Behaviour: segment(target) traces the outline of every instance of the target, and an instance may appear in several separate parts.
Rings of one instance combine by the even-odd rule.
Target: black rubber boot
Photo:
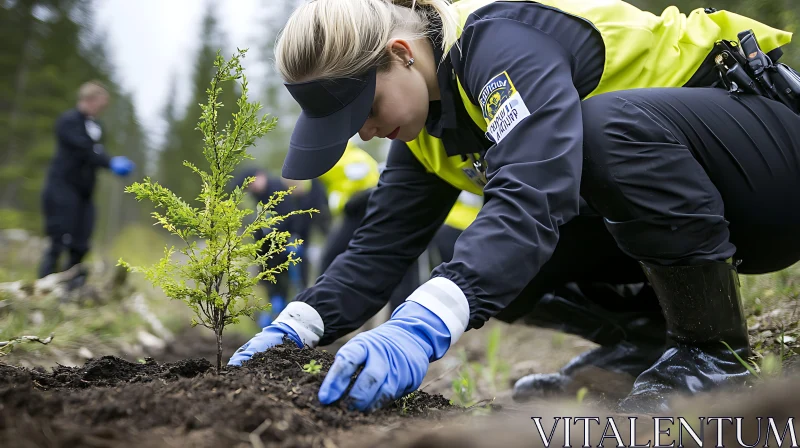
[[[623,412],[648,413],[669,412],[668,400],[672,394],[693,394],[710,390],[719,386],[738,384],[749,378],[749,372],[723,343],[727,343],[744,361],[751,355],[746,322],[740,299],[738,273],[730,263],[717,262],[694,266],[664,266],[642,263],[645,272],[657,295],[667,321],[668,348],[653,366],[639,375],[629,396],[620,402],[619,407]]]
[[[555,373],[528,375],[516,381],[511,397],[519,403],[538,398],[553,397],[573,394],[580,384],[575,384],[575,374],[590,369],[596,380],[603,382],[615,376],[625,381],[629,389],[635,378],[654,363],[664,351],[666,340],[666,324],[653,292],[648,288],[634,293],[630,293],[630,285],[618,286],[604,284],[582,285],[571,284],[553,294],[545,295],[531,313],[523,319],[524,323],[576,335],[601,345],[597,348],[580,354]],[[599,371],[610,375],[595,376]],[[628,390],[616,393],[623,397]]]
[[[71,292],[79,289],[85,285],[89,274],[89,272],[86,266],[81,264],[79,265],[76,273],[68,282],[67,287],[67,291]]]
[[[38,271],[38,278],[43,278],[55,272],[60,272],[59,260],[62,253],[66,251],[66,247],[59,241],[61,240],[50,236],[48,243],[48,245],[44,252]]]

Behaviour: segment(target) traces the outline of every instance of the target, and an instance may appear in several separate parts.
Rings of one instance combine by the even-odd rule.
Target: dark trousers
[[[537,321],[542,319],[543,310],[536,309],[543,297],[549,294],[557,294],[570,283],[575,283],[588,291],[646,283],[646,278],[637,261],[621,251],[599,215],[586,214],[574,218],[559,228],[559,240],[551,257],[542,267],[539,272],[512,303],[498,312],[494,317],[504,322],[513,322],[522,317],[533,314]],[[658,304],[648,284],[644,284],[638,294],[596,294],[589,292],[586,298],[609,311],[629,312],[656,308]],[[551,327],[556,324],[560,324],[570,317],[558,315],[547,325],[538,321],[537,325]],[[627,296],[628,300],[617,300],[622,296]]]
[[[345,214],[338,227],[334,228],[326,240],[321,259],[321,263],[319,269],[320,274],[323,273],[338,255],[345,252],[353,235],[360,225],[364,214],[354,215]]]
[[[581,194],[592,207],[605,218],[607,227],[622,251],[634,259],[667,265],[688,265],[731,258],[741,262],[739,272],[752,274],[772,272],[786,267],[800,260],[800,118],[780,103],[751,95],[733,95],[722,89],[708,88],[682,88],[678,89],[642,89],[608,93],[591,98],[583,102],[584,160]]]
[[[601,94],[583,102],[584,160],[581,195],[598,215],[582,215],[561,226],[559,241],[552,256],[514,302],[495,316],[508,323],[532,312],[544,295],[553,293],[568,283],[621,285],[647,282],[638,260],[668,265],[684,265],[735,258],[740,273],[753,274],[777,271],[800,260],[800,138],[800,118],[781,104],[760,97],[732,95],[721,89],[706,88],[642,89]],[[652,308],[657,302],[648,284],[629,300],[604,300],[593,293],[591,298],[607,309],[622,311]]]
[[[275,279],[274,283],[266,279],[262,279],[260,283],[264,288],[270,298],[280,296],[286,301],[289,293],[289,285],[291,280],[287,271],[285,271],[274,275]]]
[[[39,267],[39,278],[68,269],[81,262],[90,249],[90,241],[93,230],[95,217],[95,210],[91,198],[87,198],[65,185],[47,185],[44,190],[42,196],[43,213],[45,222],[45,230],[49,243]],[[65,266],[58,264],[63,253],[68,254],[68,260]]]

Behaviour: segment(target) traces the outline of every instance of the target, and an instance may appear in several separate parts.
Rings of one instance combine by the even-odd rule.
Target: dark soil
[[[292,344],[284,344],[257,355],[241,367],[224,367],[219,375],[206,358],[194,358],[163,364],[149,358],[143,363],[133,363],[111,356],[88,360],[83,367],[58,367],[50,371],[23,368],[0,364],[0,447],[155,446],[260,446],[317,447],[340,446],[344,431],[366,426],[394,428],[423,419],[428,422],[459,411],[442,396],[418,392],[379,411],[369,414],[348,410],[345,400],[323,407],[316,398],[319,387],[333,361],[333,354],[317,349],[299,349]],[[301,367],[313,359],[322,365],[321,372],[312,376]]]

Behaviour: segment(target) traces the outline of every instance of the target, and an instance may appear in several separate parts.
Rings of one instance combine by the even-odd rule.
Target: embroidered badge
[[[492,120],[503,103],[516,92],[507,72],[504,71],[491,79],[481,90],[479,94],[479,102],[483,116],[488,123]]]
[[[519,92],[515,92],[505,103],[503,103],[492,120],[488,125],[486,134],[494,143],[499,143],[519,124],[521,120],[531,115]]]
[[[479,96],[479,103],[484,117],[488,124],[486,136],[495,143],[499,143],[522,119],[530,115],[529,111],[520,94],[515,88],[507,72],[504,71],[490,80],[482,89]]]

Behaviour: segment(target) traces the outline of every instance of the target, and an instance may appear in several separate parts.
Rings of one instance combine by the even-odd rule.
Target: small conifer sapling
[[[191,326],[200,325],[215,331],[217,346],[217,373],[222,367],[222,334],[226,326],[237,323],[241,316],[251,317],[256,311],[269,309],[269,304],[260,304],[253,297],[254,287],[263,279],[276,282],[275,275],[302,261],[292,251],[281,264],[268,263],[273,257],[301,244],[302,240],[290,241],[290,233],[275,229],[278,224],[293,215],[316,212],[316,210],[296,210],[280,216],[272,210],[292,189],[276,192],[266,204],[259,202],[255,211],[242,207],[246,186],[255,179],[251,176],[241,185],[229,186],[236,168],[244,159],[253,159],[246,150],[258,139],[275,127],[276,117],[258,116],[261,107],[258,102],[248,102],[248,85],[240,62],[247,50],[239,50],[227,62],[217,53],[214,64],[215,72],[207,92],[207,104],[200,104],[202,112],[197,128],[203,135],[202,150],[208,165],[208,172],[184,160],[184,165],[201,178],[201,190],[196,200],[199,206],[193,206],[148,177],[127,187],[124,191],[134,194],[138,200],[149,199],[160,211],[151,213],[157,223],[182,240],[181,257],[172,258],[176,251],[174,246],[165,248],[164,258],[153,265],[144,267],[132,266],[120,258],[119,264],[134,272],[140,272],[153,284],[163,290],[167,297],[184,301],[195,313]],[[219,110],[223,105],[218,100],[224,83],[238,82],[242,92],[237,102],[238,110],[223,128],[219,127]],[[260,267],[259,273],[253,276],[248,269],[255,264]],[[253,213],[255,217],[245,226],[244,219]]]

